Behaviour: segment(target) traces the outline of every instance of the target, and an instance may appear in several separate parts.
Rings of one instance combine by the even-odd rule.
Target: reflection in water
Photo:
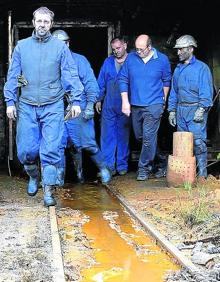
[[[131,218],[129,216],[115,198],[109,195],[107,191],[102,186],[82,185],[76,186],[72,189],[66,190],[65,197],[58,203],[62,207],[69,207],[75,210],[80,210],[89,219],[83,226],[83,230],[88,238],[90,239],[91,245],[94,250],[96,264],[90,268],[84,269],[81,274],[83,278],[81,281],[86,282],[90,281],[101,282],[137,282],[162,282],[165,274],[170,270],[175,270],[179,267],[173,263],[169,256],[162,252],[152,239],[143,232],[142,227]],[[66,237],[66,240],[71,240],[71,238]],[[72,260],[78,259],[73,256]]]

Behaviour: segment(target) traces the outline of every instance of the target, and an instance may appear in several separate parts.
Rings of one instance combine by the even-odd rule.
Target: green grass
[[[211,203],[209,197],[208,199],[208,194],[209,192],[206,187],[202,185],[198,185],[194,187],[189,183],[185,182],[182,187],[176,188],[178,201],[177,202],[177,213],[180,218],[183,222],[183,224],[191,228],[192,226],[197,225],[209,219],[211,215],[209,207]],[[184,196],[183,198],[183,191],[185,191],[186,197]]]

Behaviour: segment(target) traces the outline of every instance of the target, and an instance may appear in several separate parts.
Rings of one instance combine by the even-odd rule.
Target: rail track
[[[112,185],[104,187],[97,183],[89,183],[82,185],[65,184],[64,189],[57,190],[56,195],[58,206],[47,209],[42,204],[43,192],[41,188],[35,197],[28,197],[26,193],[26,180],[1,176],[0,181],[1,185],[0,234],[1,245],[0,254],[1,268],[0,282],[26,281],[67,282],[74,281],[87,282],[91,281],[102,282],[137,282],[162,282],[165,274],[170,271],[179,269],[183,267],[192,272],[198,271],[196,267],[185,257],[165,238],[131,206],[131,202],[127,202]],[[122,189],[127,182],[120,181]]]
[[[53,278],[55,282],[72,281],[71,279],[66,281],[65,264],[65,256],[62,249],[63,241],[60,235],[60,230],[59,218],[57,218],[57,213],[61,207],[61,209],[69,208],[78,209],[80,208],[81,212],[84,212],[91,217],[95,214],[88,211],[94,209],[97,211],[100,207],[102,212],[106,210],[106,206],[103,207],[98,204],[95,208],[93,199],[89,199],[88,196],[95,197],[99,201],[103,196],[106,202],[110,201],[105,198],[107,194],[110,200],[112,198],[115,205],[115,201],[119,203],[126,211],[132,219],[142,226],[148,236],[150,235],[152,242],[161,248],[163,254],[168,254],[167,259],[173,261],[168,265],[174,270],[183,267],[190,272],[194,273],[198,271],[197,267],[188,259],[172,244],[149,223],[144,220],[128,202],[110,186],[105,186],[105,188],[96,187],[94,192],[89,191],[92,186],[88,188],[85,186],[72,189],[67,189],[67,197],[64,190],[63,198],[56,208],[51,206],[49,209],[53,251]],[[108,264],[109,280],[104,278],[104,274],[107,270],[102,269],[97,273],[97,267],[95,263],[91,268],[95,268],[96,270],[93,272],[84,271],[82,267],[79,271],[85,273],[80,277],[82,281],[135,281],[130,278],[126,278],[129,280],[121,280],[121,277],[123,270],[116,267],[112,267],[110,272]],[[163,281],[162,275],[161,278],[155,278],[155,280],[148,280],[154,282]],[[137,243],[131,243],[132,240],[125,238],[129,244],[134,246]],[[98,191],[102,191],[102,196],[94,195]],[[115,208],[113,210],[110,203],[109,211],[115,212]],[[113,270],[115,269],[119,269],[119,273],[117,275]],[[73,256],[72,257],[73,264],[75,265],[74,259],[78,259]],[[91,204],[86,207],[86,201]],[[177,267],[173,267],[172,263],[178,265]],[[116,231],[118,227],[113,227]],[[74,231],[73,230],[68,232],[69,234]],[[121,218],[121,213],[116,209],[119,213]],[[93,247],[89,248],[97,248],[97,246]],[[126,234],[121,237],[126,237]],[[163,261],[164,257],[160,260]],[[139,280],[140,281],[147,281],[145,280]],[[80,195],[81,192],[84,195]],[[81,199],[83,203],[80,203]],[[101,228],[98,225],[97,228]],[[110,238],[106,238],[107,241]],[[71,264],[70,260],[68,264]],[[113,276],[111,279],[111,273]],[[84,203],[85,207],[83,208]]]

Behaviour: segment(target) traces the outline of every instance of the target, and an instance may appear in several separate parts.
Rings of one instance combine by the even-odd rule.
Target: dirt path
[[[208,271],[216,274],[212,280],[206,277],[195,279],[186,274],[186,280],[182,276],[174,275],[167,281],[202,281],[206,282],[213,281],[220,281],[216,278],[219,273],[218,266],[220,270],[220,214],[219,210],[220,194],[220,184],[215,178],[209,177],[208,181],[204,183],[200,183],[197,188],[189,189],[189,187],[175,188],[167,188],[165,179],[153,180],[142,182],[136,182],[134,173],[130,173],[123,177],[118,176],[113,179],[111,186],[125,198],[147,221],[151,223],[168,239],[180,249],[187,256],[191,259],[193,258],[193,251],[196,247],[199,255],[204,253],[210,256],[204,265],[198,264],[201,272]],[[0,280],[5,282],[22,281],[39,281],[48,282],[52,281],[52,247],[51,242],[48,209],[43,206],[43,194],[41,189],[35,197],[28,197],[26,193],[26,179],[15,178],[11,178],[5,175],[0,175],[0,240],[1,244],[0,257]],[[79,267],[84,263],[89,265],[94,263],[88,259],[92,251],[87,243],[86,239],[81,231],[82,221],[78,211],[68,211],[71,215],[76,232],[75,234],[76,240],[72,247],[77,248],[76,253],[79,259],[75,266],[75,269],[68,269],[68,261],[65,262],[68,272],[69,281],[80,281]],[[78,250],[84,248],[84,251],[80,255]],[[58,191],[57,198],[63,193]]]
[[[52,252],[50,228],[48,209],[46,209],[42,206],[41,191],[37,197],[30,199],[26,194],[25,187],[26,181],[16,178],[12,178],[5,176],[0,176],[0,231],[0,240],[1,244],[0,253],[0,273],[0,281],[5,282],[20,281],[24,282],[31,281],[43,281],[48,282],[52,281],[52,263],[51,265]]]

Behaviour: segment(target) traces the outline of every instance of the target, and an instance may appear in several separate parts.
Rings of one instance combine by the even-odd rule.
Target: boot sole
[[[150,179],[147,177],[145,178],[136,178],[137,181],[144,181]]]
[[[47,204],[44,202],[44,206],[46,207],[55,206],[57,205],[56,200],[55,202]]]
[[[27,193],[28,195],[33,197],[34,196],[38,193],[38,189],[36,192],[32,193],[31,193],[27,191]]]

